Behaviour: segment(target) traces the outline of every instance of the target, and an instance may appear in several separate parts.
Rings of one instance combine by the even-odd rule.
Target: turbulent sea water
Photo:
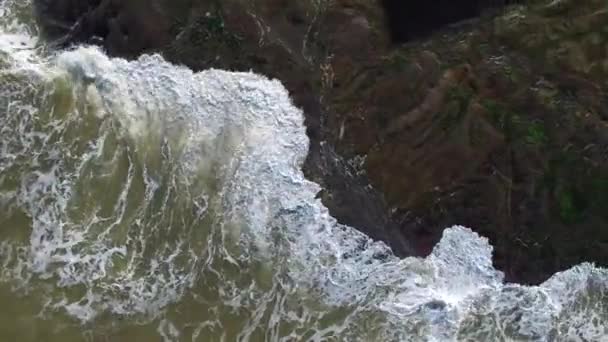
[[[52,51],[39,39],[28,2],[23,0],[0,0],[0,306],[0,341],[608,341],[608,271],[586,263],[557,274],[539,286],[508,285],[491,263],[492,248],[486,240],[465,227],[451,226],[428,258],[396,258],[384,244],[374,241],[350,227],[338,224],[316,197],[319,186],[305,179],[300,169],[309,147],[301,111],[293,106],[281,82],[254,74],[209,70],[198,73],[168,63],[158,56],[144,56],[134,62],[110,58],[94,47],[80,47],[67,51]]]

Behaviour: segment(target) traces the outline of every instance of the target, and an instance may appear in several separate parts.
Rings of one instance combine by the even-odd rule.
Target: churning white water
[[[1,316],[0,339],[42,340],[57,341],[104,338],[111,340],[221,341],[311,341],[334,340],[363,341],[608,341],[608,271],[585,263],[556,275],[538,287],[504,283],[502,273],[493,268],[488,240],[459,225],[447,229],[429,257],[397,259],[387,246],[335,221],[316,197],[320,187],[304,178],[301,167],[309,146],[300,109],[295,108],[281,83],[255,74],[209,70],[198,73],[166,62],[159,56],[143,56],[134,62],[108,57],[94,47],[80,47],[70,51],[47,53],[35,38],[35,27],[22,18],[29,8],[27,4],[5,0],[0,3],[0,285],[0,299],[14,297],[21,300],[9,300],[12,315]],[[37,334],[16,329],[27,314],[29,327],[52,322],[52,327]]]

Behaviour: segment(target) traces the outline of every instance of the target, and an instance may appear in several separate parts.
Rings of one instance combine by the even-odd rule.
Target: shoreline
[[[494,263],[510,281],[536,285],[554,273],[586,260],[608,265],[608,236],[604,201],[608,195],[608,158],[602,150],[608,143],[601,78],[608,71],[600,68],[606,57],[594,48],[592,36],[600,30],[602,13],[592,0],[579,5],[578,18],[588,25],[578,30],[590,37],[575,47],[570,38],[576,28],[563,28],[570,2],[553,8],[538,0],[529,6],[515,6],[496,16],[482,16],[455,28],[448,27],[415,41],[394,45],[386,28],[383,9],[376,3],[354,0],[331,3],[304,1],[285,6],[272,1],[257,1],[245,6],[236,1],[213,1],[168,3],[162,0],[144,6],[140,1],[102,1],[38,0],[39,15],[49,37],[65,37],[64,44],[85,42],[102,45],[109,55],[130,58],[146,52],[160,52],[167,60],[197,70],[212,68],[255,72],[281,81],[289,91],[294,103],[304,111],[310,148],[304,169],[307,178],[320,184],[324,190],[319,194],[332,215],[342,222],[388,244],[398,256],[426,256],[438,241],[444,228],[456,224],[473,227],[478,233],[488,237],[495,248]],[[563,57],[556,51],[565,48],[572,52]]]

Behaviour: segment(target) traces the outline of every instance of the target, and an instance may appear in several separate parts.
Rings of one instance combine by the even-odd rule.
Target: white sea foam
[[[294,331],[307,331],[310,341],[332,337],[346,340],[463,341],[517,340],[522,341],[582,340],[605,341],[608,334],[608,271],[586,263],[557,274],[538,287],[504,283],[502,273],[492,267],[490,243],[467,228],[456,226],[447,229],[429,257],[397,259],[385,245],[335,221],[316,197],[319,186],[305,179],[300,169],[309,147],[301,111],[294,107],[281,83],[256,74],[209,70],[198,73],[166,62],[159,56],[143,56],[134,62],[109,58],[96,48],[82,47],[49,58],[21,59],[1,72],[15,76],[0,87],[4,100],[0,100],[0,207],[24,212],[31,222],[29,242],[6,240],[0,246],[2,280],[19,283],[23,287],[46,289],[45,282],[52,281],[55,287],[46,291],[49,314],[58,309],[85,322],[95,320],[102,313],[153,318],[190,297],[204,302],[212,318],[201,320],[193,335],[226,324],[221,318],[224,312],[245,311],[247,318],[238,338],[246,341],[261,327],[271,339],[302,337]],[[162,316],[157,332],[167,341],[184,337],[179,326]],[[21,73],[25,65],[33,63],[41,77]],[[295,327],[291,335],[281,335],[286,323]],[[330,315],[341,316],[332,324],[325,323]]]

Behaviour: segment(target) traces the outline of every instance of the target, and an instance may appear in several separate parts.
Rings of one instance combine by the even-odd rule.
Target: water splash
[[[586,263],[557,274],[538,287],[503,283],[503,274],[492,267],[489,241],[463,226],[449,227],[429,257],[398,259],[387,246],[335,221],[316,197],[320,187],[305,179],[300,169],[309,147],[301,111],[293,106],[282,84],[255,74],[209,70],[199,73],[167,63],[159,56],[143,56],[135,62],[109,58],[96,48],[85,47],[44,57],[38,51],[22,59],[18,53],[0,45],[4,52],[0,88],[0,169],[1,281],[12,284],[17,293],[36,293],[41,297],[42,318],[63,313],[87,323],[103,321],[104,317],[126,317],[142,324],[156,321],[155,332],[166,340],[197,338],[240,340],[308,340],[469,341],[506,340],[539,341],[579,339],[601,341],[608,337],[608,271]]]

